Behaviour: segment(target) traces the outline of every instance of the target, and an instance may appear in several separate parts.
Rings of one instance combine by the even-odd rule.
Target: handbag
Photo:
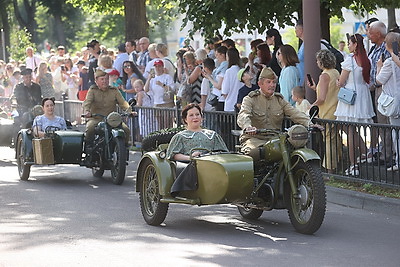
[[[378,110],[381,114],[385,116],[390,117],[394,115],[397,115],[397,107],[395,104],[394,98],[390,96],[383,92],[382,92],[377,101],[378,105]]]
[[[211,92],[208,96],[207,101],[207,103],[214,107],[217,106],[218,102],[218,96],[212,93]]]
[[[338,95],[338,100],[346,104],[350,105],[354,105],[356,98],[357,95],[356,90],[356,86],[354,70],[354,63],[352,58],[352,70],[353,76],[354,90],[343,87],[340,88]]]
[[[390,117],[396,116],[399,115],[399,107],[398,103],[395,98],[385,93],[385,87],[384,87],[382,92],[377,101],[377,108],[380,113],[385,116]],[[391,61],[392,72],[394,83],[394,88],[398,89],[397,88],[397,82],[395,66],[393,61]]]
[[[356,97],[356,91],[343,87],[341,87],[338,94],[338,100],[346,104],[353,105],[354,105]]]
[[[168,103],[173,101],[174,99],[174,92],[169,90],[167,91],[165,91],[163,95],[163,100]]]

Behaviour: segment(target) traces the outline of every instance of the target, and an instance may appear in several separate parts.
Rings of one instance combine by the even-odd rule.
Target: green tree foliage
[[[179,0],[179,12],[185,15],[182,27],[191,26],[190,34],[191,36],[198,31],[204,36],[209,37],[214,36],[225,24],[226,26],[220,33],[226,36],[229,36],[236,32],[242,32],[246,30],[250,33],[255,30],[259,32],[263,32],[272,27],[276,23],[282,28],[286,25],[293,25],[293,23],[298,17],[298,13],[302,16],[301,12],[302,8],[302,0],[283,0],[279,1],[273,0],[207,0],[201,1],[183,0]],[[327,10],[328,17],[323,19],[336,16],[343,21],[342,10],[343,7],[350,8],[360,14],[365,14],[373,11],[380,7],[385,7],[393,5],[400,6],[399,0],[384,0],[380,1],[372,0],[321,0],[321,7]]]
[[[34,47],[34,45],[31,41],[31,35],[26,28],[21,30],[15,30],[11,32],[10,38],[11,46],[7,48],[11,58],[17,61],[22,61],[24,60],[26,56],[25,51],[26,47],[30,47],[28,46]]]

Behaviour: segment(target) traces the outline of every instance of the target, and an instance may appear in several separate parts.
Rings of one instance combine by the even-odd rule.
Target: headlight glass
[[[308,131],[305,126],[299,125],[294,125],[288,129],[288,141],[296,148],[304,147],[307,143],[308,139]]]
[[[117,112],[111,112],[107,117],[107,122],[110,126],[114,128],[119,126],[122,122],[122,118],[120,114]]]

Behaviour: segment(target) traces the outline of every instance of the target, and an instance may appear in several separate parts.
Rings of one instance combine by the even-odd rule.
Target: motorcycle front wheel
[[[141,182],[140,191],[140,202],[141,210],[143,217],[147,224],[151,225],[156,226],[160,225],[165,219],[168,211],[169,203],[160,203],[161,196],[159,193],[159,185],[158,176],[154,164],[148,159],[143,166],[142,170],[138,172],[138,177]]]
[[[121,185],[123,182],[125,178],[126,168],[126,147],[123,138],[118,137],[114,139],[115,145],[114,143],[114,148],[112,152],[112,161],[111,174],[113,183],[117,185]]]
[[[296,192],[292,192],[289,181],[286,182],[285,187],[285,202],[287,206],[290,220],[294,228],[299,232],[305,234],[312,234],[319,229],[324,219],[326,207],[326,191],[318,161],[314,161],[302,162],[301,160],[293,170],[293,177],[296,188]]]

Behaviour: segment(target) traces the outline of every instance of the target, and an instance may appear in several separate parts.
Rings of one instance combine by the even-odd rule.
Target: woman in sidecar
[[[33,122],[32,129],[35,136],[41,138],[45,137],[46,129],[59,130],[66,130],[67,128],[66,121],[61,117],[54,115],[55,103],[55,97],[47,97],[42,100],[41,104],[43,109],[44,114],[36,117]]]
[[[200,106],[197,104],[192,103],[187,105],[182,111],[182,118],[183,122],[186,126],[186,130],[180,132],[172,138],[167,150],[167,158],[172,160],[181,161],[189,161],[191,157],[198,156],[205,151],[193,151],[190,157],[190,151],[194,148],[200,148],[211,151],[223,151],[228,152],[226,145],[220,136],[215,131],[203,129],[201,127],[203,119],[203,115]]]
[[[171,140],[166,153],[168,159],[176,161],[176,179],[171,188],[171,195],[176,196],[180,191],[195,190],[197,187],[197,171],[193,161],[189,163],[191,158],[200,156],[203,153],[211,151],[217,151],[228,152],[226,145],[220,136],[214,131],[201,128],[203,116],[200,106],[197,104],[191,103],[184,107],[182,111],[182,122],[186,125],[186,129],[176,134]]]

